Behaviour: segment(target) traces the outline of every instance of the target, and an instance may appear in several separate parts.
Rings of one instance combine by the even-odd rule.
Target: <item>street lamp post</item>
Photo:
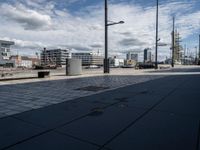
[[[198,55],[200,61],[200,33],[199,35],[199,57]]]
[[[105,0],[105,51],[104,66],[104,73],[109,73],[110,71],[109,66],[108,51],[108,26],[119,24],[123,24],[124,22],[125,21],[113,22],[108,24],[108,5],[107,0]]]
[[[175,28],[175,17],[173,17],[173,25],[172,38],[172,59],[171,66],[174,67],[174,59],[175,45],[175,30],[174,32]]]
[[[108,6],[107,1],[108,0],[105,0],[105,52],[104,67],[104,73],[109,73],[109,66],[108,51],[108,28],[107,24],[108,20],[108,9],[107,4]]]
[[[158,64],[157,59],[158,51],[157,53],[158,49],[158,0],[157,0],[157,4],[156,13],[156,41],[155,54],[155,69],[158,69]]]

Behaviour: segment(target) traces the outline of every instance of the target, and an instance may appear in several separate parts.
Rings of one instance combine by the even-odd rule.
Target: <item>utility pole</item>
[[[159,3],[158,0],[157,0],[157,4],[156,15],[156,41],[155,54],[155,69],[158,69],[158,61],[157,57],[158,53],[157,50],[158,52],[158,7]]]
[[[173,25],[172,38],[172,59],[171,66],[174,67],[174,53],[175,49],[174,51],[175,47],[175,17],[173,17]]]

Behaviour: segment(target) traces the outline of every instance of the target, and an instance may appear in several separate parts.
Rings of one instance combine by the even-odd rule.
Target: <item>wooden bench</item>
[[[51,76],[50,75],[50,71],[39,71],[38,74],[38,78],[43,78]]]

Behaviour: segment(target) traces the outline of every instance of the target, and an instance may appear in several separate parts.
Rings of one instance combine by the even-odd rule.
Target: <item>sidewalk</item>
[[[28,72],[26,71],[25,73],[21,72],[19,75],[19,72],[16,76],[12,76],[8,78],[0,78],[0,85],[7,85],[14,84],[29,83],[47,81],[52,81],[64,79],[73,79],[89,77],[102,76],[107,76],[104,74],[103,73],[103,68],[99,68],[101,69],[84,69],[82,75],[76,76],[67,76],[65,75],[65,71],[64,69],[54,70],[49,70],[50,72],[50,78],[43,78],[43,79],[36,77],[38,76],[37,73],[39,70],[32,70]],[[194,75],[195,74],[199,74],[200,73],[200,69],[199,71],[197,71],[200,67],[198,66],[176,66],[175,68],[159,69],[158,70],[152,69],[144,69],[136,70],[133,68],[111,68],[110,73],[108,74],[106,75],[118,76],[125,76],[130,75],[128,76],[148,75],[159,75],[163,76],[168,75],[180,75],[184,73],[185,74],[191,74],[192,71]],[[17,80],[12,80],[15,79]]]
[[[200,103],[199,99],[200,95],[200,75],[189,75],[172,75],[127,86],[116,89],[98,93],[84,97],[81,97],[71,101],[65,101],[61,103],[43,108],[32,110],[22,113],[6,117],[0,118],[0,150],[45,150],[43,149],[54,150],[58,149],[61,150],[124,150],[166,150],[200,150],[199,146],[200,138]],[[51,82],[44,91],[48,90],[55,85]],[[126,80],[131,81],[131,76],[127,76]],[[63,81],[59,81],[58,87],[62,85]],[[108,83],[107,78],[103,78],[105,83]],[[12,94],[12,88],[10,87],[8,89]],[[34,83],[30,83],[29,87],[32,87]],[[43,83],[38,82],[36,87]],[[120,78],[115,78],[114,83]],[[15,90],[21,88],[19,85]],[[22,90],[27,90],[28,86]],[[52,93],[52,96],[56,93]]]
[[[28,83],[24,83],[21,81],[11,81],[13,84],[3,85],[0,86],[0,118],[3,117],[30,110],[45,107],[53,104],[57,104],[66,101],[72,100],[77,98],[86,96],[106,91],[129,85],[148,81],[163,77],[158,75],[157,76],[149,75],[135,76],[127,75],[106,75],[96,76],[92,76],[76,77],[56,79],[47,79],[35,82],[35,81]]]

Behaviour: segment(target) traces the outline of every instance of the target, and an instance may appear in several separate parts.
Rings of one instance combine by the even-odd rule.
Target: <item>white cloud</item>
[[[0,32],[1,38],[8,37],[11,39],[17,39],[18,46],[17,49],[24,48],[22,49],[33,50],[38,46],[57,47],[70,48],[84,51],[88,49],[90,51],[100,49],[103,53],[104,39],[104,7],[102,2],[102,6],[91,6],[72,14],[66,9],[57,9],[55,6],[55,2],[40,0],[35,1],[27,0],[27,4],[17,3],[12,5],[3,3],[0,6],[3,11],[0,12],[0,17],[4,19],[0,25]],[[154,48],[155,42],[155,7],[143,7],[139,5],[132,5],[125,3],[121,3],[117,4],[109,4],[109,20],[116,21],[124,20],[125,24],[113,26],[109,27],[109,54],[119,54],[124,53],[125,50],[133,49],[142,50],[147,47]],[[167,4],[161,4],[159,7],[159,37],[162,43],[171,43],[172,18],[172,14],[176,14],[177,18],[176,22],[182,38],[186,38],[194,33],[199,28],[198,24],[200,19],[200,11],[196,11],[192,12],[193,3],[172,2]],[[159,51],[159,55],[163,53],[164,55],[169,54],[169,47],[162,47],[162,52]],[[72,3],[73,1],[67,1]]]
[[[18,23],[23,26],[25,30],[37,30],[37,29],[41,30],[45,29],[49,29],[51,25],[51,18],[50,16],[41,14],[36,11],[29,9],[27,9],[24,5],[20,4],[14,6],[7,4],[3,4],[0,6],[1,12],[1,16],[7,19],[7,20],[12,22],[13,21]]]

